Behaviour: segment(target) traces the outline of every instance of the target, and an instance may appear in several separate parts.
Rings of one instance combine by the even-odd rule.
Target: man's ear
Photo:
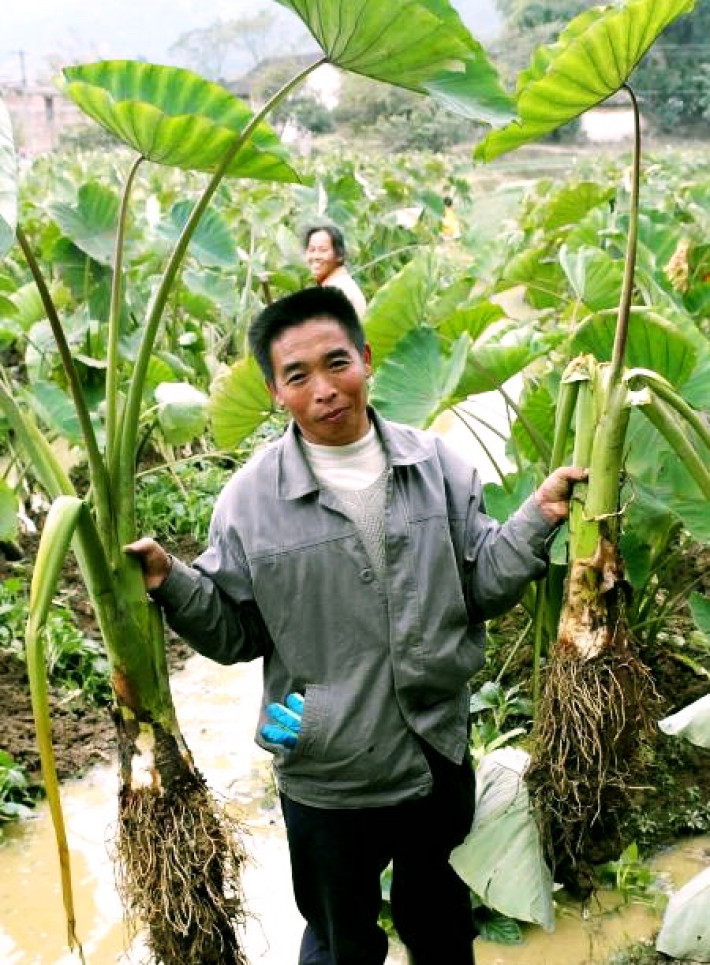
[[[266,380],[266,386],[275,404],[279,408],[284,408],[283,403],[280,398],[278,391],[274,383],[270,380]]]
[[[363,351],[363,359],[365,367],[366,377],[370,377],[373,373],[372,360],[372,355],[371,348],[370,344],[366,342]]]

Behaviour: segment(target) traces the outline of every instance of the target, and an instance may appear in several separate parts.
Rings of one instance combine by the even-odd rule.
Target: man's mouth
[[[347,410],[343,407],[336,409],[332,410],[322,416],[321,421],[330,422],[334,422],[339,420],[340,418]]]

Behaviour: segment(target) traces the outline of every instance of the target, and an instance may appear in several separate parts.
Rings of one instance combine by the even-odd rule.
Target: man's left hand
[[[569,503],[575,482],[585,481],[588,477],[588,469],[579,467],[566,466],[557,468],[538,488],[534,494],[534,498],[543,516],[551,523],[557,524],[569,516]]]

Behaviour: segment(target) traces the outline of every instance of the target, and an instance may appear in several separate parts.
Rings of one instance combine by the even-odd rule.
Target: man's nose
[[[315,392],[315,396],[318,401],[324,401],[332,398],[335,394],[335,389],[330,380],[327,376],[318,376],[316,379],[314,388]]]

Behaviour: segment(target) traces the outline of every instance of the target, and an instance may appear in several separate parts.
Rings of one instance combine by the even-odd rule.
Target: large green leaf
[[[476,147],[476,156],[487,161],[556,129],[603,101],[620,89],[660,33],[677,18],[693,9],[696,0],[630,0],[622,6],[597,7],[583,12],[570,23],[553,45],[535,50],[530,67],[519,75],[516,94],[517,110],[520,118],[501,130],[491,131]]]
[[[422,257],[410,262],[380,289],[369,306],[365,323],[365,333],[372,350],[373,363],[376,367],[385,360],[400,340],[412,329],[422,325],[427,316],[427,305],[436,292],[437,281],[428,258]]]
[[[233,267],[237,260],[237,251],[233,236],[224,219],[216,210],[208,209],[202,216],[190,242],[189,251],[202,265],[213,267]],[[168,217],[161,222],[158,228],[159,234],[173,242],[177,240],[193,208],[192,201],[180,201],[173,206]],[[233,287],[231,293],[233,299]]]
[[[222,449],[232,449],[254,432],[269,416],[273,411],[273,405],[262,374],[252,356],[236,363],[216,377],[210,388],[209,409],[213,432],[217,445]]]
[[[683,385],[695,367],[697,356],[696,351],[690,340],[673,325],[658,318],[651,318],[644,314],[635,313],[630,316],[626,354],[626,364],[631,368],[639,367],[653,370],[661,375],[678,389]],[[610,361],[616,323],[615,317],[611,315],[593,317],[578,329],[572,341],[572,349],[575,354],[593,353],[599,361]]]
[[[17,168],[11,122],[9,113],[2,99],[0,97],[0,258],[13,245],[17,218]]]
[[[520,342],[512,344],[489,344],[473,346],[469,353],[464,375],[458,387],[458,393],[462,400],[470,395],[474,395],[498,389],[509,379],[520,372],[535,359],[548,351],[548,346],[540,342],[530,342],[528,337],[521,333]]]
[[[656,949],[676,960],[698,962],[710,962],[710,868],[705,868],[688,881],[683,887],[671,895],[656,942]]]
[[[392,420],[420,427],[430,424],[437,415],[456,401],[460,401],[457,389],[465,364],[470,341],[464,333],[456,343],[450,356],[442,352],[442,341],[433,328],[421,327],[409,332],[377,370],[372,391],[372,401],[384,415]]]
[[[65,93],[86,113],[123,142],[151,161],[188,170],[213,171],[253,117],[249,108],[225,89],[186,69],[120,60],[69,67],[63,69]],[[286,151],[271,128],[262,122],[232,161],[227,173],[234,176],[285,182],[300,180],[287,160]]]
[[[81,185],[78,191],[76,205],[63,202],[57,202],[50,205],[50,211],[65,236],[71,240],[75,246],[100,263],[112,266],[120,202],[117,194],[109,188],[95,181]]]
[[[450,862],[459,875],[486,906],[521,921],[535,922],[550,931],[554,929],[553,880],[544,858],[541,842],[523,776],[530,756],[522,749],[509,747],[497,750],[483,757],[476,773],[476,812],[471,832],[451,854]]]
[[[204,431],[207,420],[207,396],[187,382],[163,382],[157,386],[154,393],[158,406],[158,419],[165,441],[171,445],[184,445],[191,442]]]
[[[559,254],[560,263],[578,299],[594,311],[612,308],[619,304],[623,277],[623,262],[612,259],[608,253],[598,248],[584,247],[571,251],[566,245],[562,245]]]
[[[496,72],[479,43],[470,34],[447,0],[399,0],[395,3],[381,0],[277,0],[300,17],[330,61],[341,68],[378,80],[423,93],[428,92],[448,108],[469,118],[493,124],[506,123],[513,116],[512,101],[501,86]]]

